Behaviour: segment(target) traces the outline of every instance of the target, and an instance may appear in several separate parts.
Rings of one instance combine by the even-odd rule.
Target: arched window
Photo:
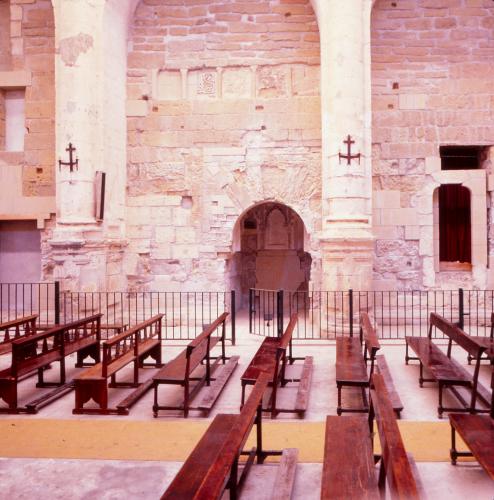
[[[471,264],[472,260],[471,229],[471,200],[470,191],[461,185],[457,184],[446,184],[439,187],[439,253],[441,265],[444,263],[450,263]]]

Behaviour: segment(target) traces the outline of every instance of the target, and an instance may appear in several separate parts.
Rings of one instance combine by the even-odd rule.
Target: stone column
[[[57,159],[68,160],[68,154],[65,150],[70,142],[76,147],[76,154],[79,160],[78,170],[70,172],[69,167],[63,166],[59,169],[57,164],[57,221],[58,225],[71,224],[86,224],[95,222],[94,199],[94,181],[95,171],[101,162],[100,141],[100,114],[101,70],[99,46],[102,28],[103,1],[72,0],[68,1],[59,0],[55,2],[56,36],[56,123],[56,147]]]
[[[322,169],[322,218],[323,288],[329,290],[341,290],[352,288],[361,290],[370,289],[372,281],[373,243],[371,220],[372,211],[371,122],[370,39],[370,22],[371,0],[325,0],[318,3],[317,9],[321,41],[321,73],[322,139],[323,148]],[[347,155],[347,146],[344,142],[349,134],[355,142],[352,146],[352,155],[360,152],[360,159],[352,159],[349,166],[346,159],[339,159],[339,153]]]

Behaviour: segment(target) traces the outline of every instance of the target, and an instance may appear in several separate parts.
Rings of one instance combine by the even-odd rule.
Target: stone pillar
[[[57,159],[68,160],[68,154],[65,150],[70,142],[77,148],[76,154],[79,160],[79,169],[71,173],[68,167],[62,166],[60,171],[57,164],[57,224],[86,224],[95,222],[94,197],[94,183],[95,171],[101,163],[100,132],[101,111],[100,107],[101,85],[100,42],[102,27],[103,1],[74,0],[70,1],[59,0],[55,3],[56,35],[56,124],[56,147]]]
[[[371,0],[326,0],[318,3],[317,9],[321,41],[321,73],[322,139],[323,148],[322,169],[322,218],[323,288],[329,290],[339,290],[351,288],[363,290],[371,288],[372,278],[373,243],[371,222],[372,208],[371,115],[370,48],[370,22]],[[339,153],[347,155],[347,146],[344,142],[349,134],[353,141],[351,155],[360,153],[360,160],[352,159],[349,166],[346,159],[339,159]]]

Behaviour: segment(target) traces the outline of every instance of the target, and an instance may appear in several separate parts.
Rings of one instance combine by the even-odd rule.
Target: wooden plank
[[[241,377],[241,380],[252,383],[255,383],[261,373],[265,373],[269,374],[271,378],[273,377],[276,364],[276,352],[279,345],[279,337],[266,337],[249,364],[247,368]]]
[[[486,415],[450,414],[449,417],[451,424],[456,430],[473,454],[474,456],[490,477],[494,481],[494,419]]]
[[[298,387],[296,399],[295,404],[295,410],[298,412],[305,412],[307,408],[308,404],[309,394],[311,383],[313,368],[313,356],[306,356],[304,362],[300,379]]]
[[[382,375],[378,374],[372,375],[371,396],[371,405],[374,410],[382,452],[381,460],[383,461],[391,496],[393,498],[419,499],[419,493],[411,467],[409,462],[391,403]]]
[[[290,500],[293,488],[295,478],[298,455],[298,449],[292,448],[283,449],[280,462],[275,480],[271,497],[272,500]]]
[[[418,491],[420,499],[422,500],[426,500],[427,496],[425,492],[425,489],[420,476],[415,460],[412,454],[408,452],[407,453],[408,461],[409,461],[413,476],[414,476]]]
[[[349,416],[345,417],[327,416],[321,494],[321,499],[371,499],[376,500],[380,499],[380,495],[377,482],[370,431],[367,418],[363,416]]]
[[[377,355],[376,358],[376,364],[377,370],[382,376],[384,380],[385,385],[389,395],[393,409],[399,418],[400,413],[403,409],[403,404],[398,393],[396,389],[384,355]]]
[[[209,470],[214,468],[232,428],[240,416],[234,415],[218,414],[209,427],[183,465],[161,498],[163,500],[169,499],[170,500],[193,498],[195,494],[203,482],[205,476]]]
[[[153,381],[152,377],[144,382],[140,384],[138,388],[131,393],[123,400],[117,404],[116,408],[120,414],[127,414],[130,407],[131,407],[149,391],[153,386],[154,381]]]
[[[204,389],[204,395],[201,399],[197,407],[199,410],[210,410],[213,406],[218,398],[233,372],[238,364],[239,356],[232,356],[225,365],[220,365],[214,373],[215,379],[210,386]]]
[[[343,338],[338,338],[336,342],[336,381],[348,385],[368,385],[368,378],[367,369],[362,352],[362,348],[358,337],[345,337]]]
[[[28,413],[37,413],[38,410],[63,396],[68,393],[74,389],[74,382],[70,380],[70,382],[58,387],[51,391],[29,402],[25,406]]]

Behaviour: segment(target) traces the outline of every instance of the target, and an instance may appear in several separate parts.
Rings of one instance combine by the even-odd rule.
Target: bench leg
[[[424,380],[423,373],[423,365],[421,361],[420,362],[420,370],[419,381],[419,385],[422,389]]]
[[[337,411],[337,415],[340,416],[341,416],[342,412],[342,401],[341,394],[342,386],[339,384],[337,384],[338,396]]]
[[[441,419],[442,419],[443,411],[443,385],[439,380],[439,399],[438,414],[438,418]]]
[[[0,383],[0,398],[4,400],[8,405],[10,410],[15,410],[17,407],[17,380],[2,380]]]
[[[241,396],[241,400],[240,411],[241,411],[244,405],[245,401],[245,392],[246,384],[242,383],[241,389],[242,388]]]
[[[157,418],[158,414],[158,386],[160,385],[155,382],[154,385],[154,396],[153,413],[153,417],[156,418]]]
[[[238,468],[238,456],[234,461],[231,468],[229,482],[229,494],[230,500],[237,500],[237,490]]]
[[[457,456],[456,441],[456,436],[455,429],[452,425],[451,428],[451,445],[450,454],[451,462],[452,466],[457,464],[457,460],[458,454]]]
[[[410,359],[409,357],[408,344],[406,341],[406,347],[405,362],[407,366],[409,363],[409,359]]]

